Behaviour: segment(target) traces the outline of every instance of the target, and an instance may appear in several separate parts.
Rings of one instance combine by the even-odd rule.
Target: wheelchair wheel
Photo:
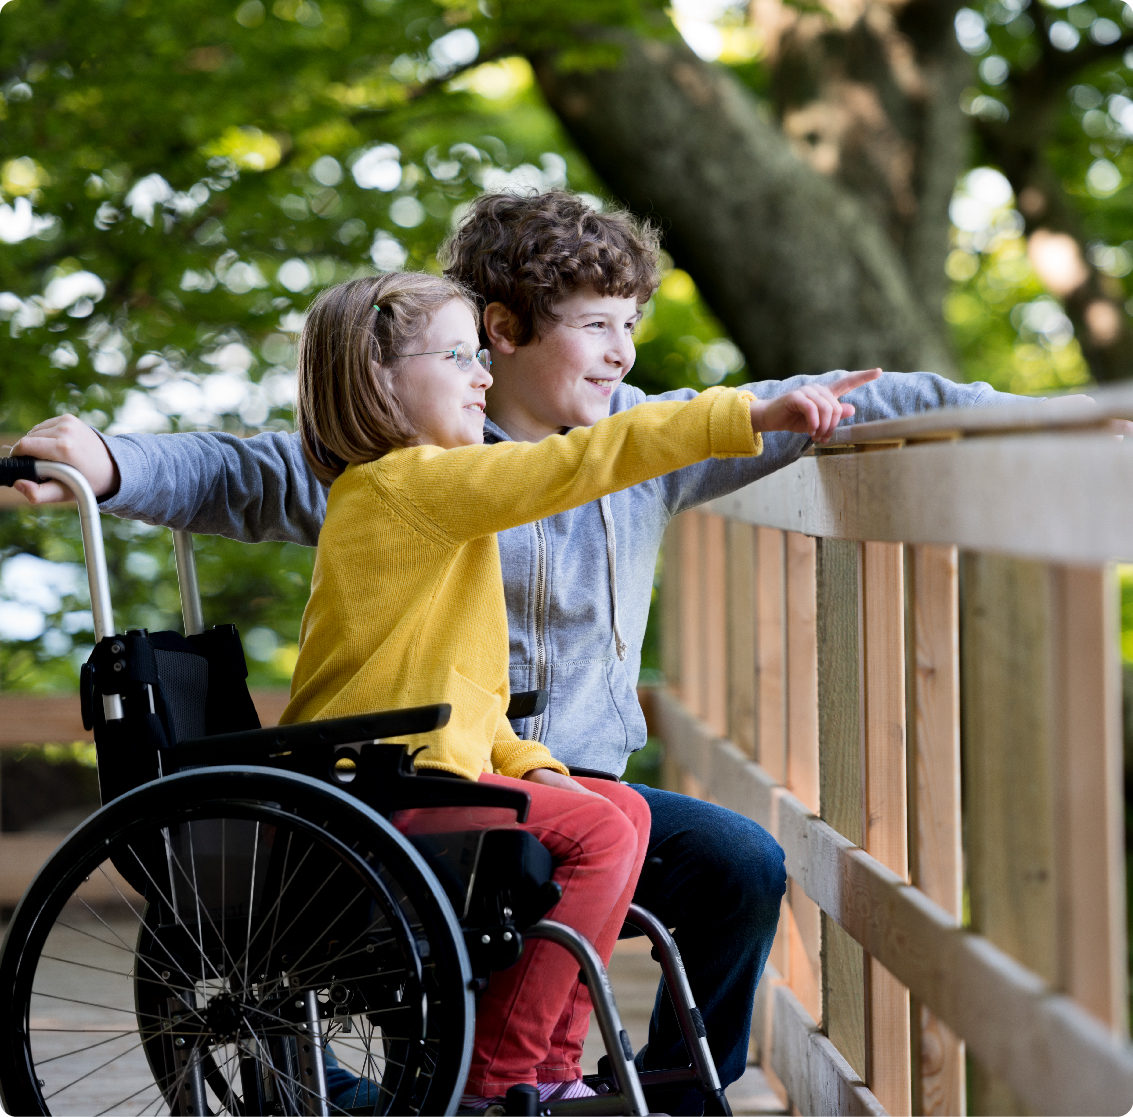
[[[460,930],[443,891],[416,852],[382,817],[340,790],[306,777],[262,768],[199,769],[145,785],[113,802],[77,829],[44,866],[13,916],[0,957],[0,987],[11,994],[0,1008],[0,1091],[12,1114],[83,1113],[447,1113],[454,1109],[467,1074],[473,1027],[471,976]],[[318,1048],[333,1052],[324,1089]]]

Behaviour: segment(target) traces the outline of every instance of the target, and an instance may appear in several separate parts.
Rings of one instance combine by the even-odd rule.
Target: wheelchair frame
[[[589,941],[574,929],[545,917],[523,929],[523,936],[555,942],[574,956],[588,988],[606,1050],[607,1075],[590,1076],[587,1081],[601,1092],[592,1097],[541,1105],[532,1089],[510,1091],[504,1113],[591,1114],[648,1113],[643,1086],[696,1086],[705,1097],[707,1113],[730,1113],[677,947],[664,924],[644,908],[632,904],[625,925],[652,941],[691,1059],[690,1067],[638,1073],[628,1035],[623,1028],[605,966]],[[183,770],[204,764],[213,782],[241,772],[262,771],[279,779],[281,766],[294,779],[295,766],[276,763],[270,741],[278,742],[274,753],[294,756],[381,742],[381,738],[425,731],[447,721],[447,709],[431,707],[264,730],[222,734],[184,742],[184,752],[174,766]],[[107,565],[97,499],[80,472],[64,464],[28,459],[0,459],[0,484],[11,485],[16,479],[57,479],[75,494],[79,512],[97,649],[114,631]],[[173,530],[175,561],[186,638],[206,632],[190,532]],[[430,794],[421,802],[439,806],[467,803],[507,805],[517,809],[521,821],[527,806],[517,804],[523,793],[481,787],[471,782],[429,779]],[[324,1043],[300,1043],[299,1075],[314,1085],[294,1099],[303,1112],[329,1115]],[[65,860],[74,857],[82,832],[112,804],[110,800],[48,860],[16,911],[0,959],[2,973],[10,935],[41,882],[66,869]],[[183,1065],[184,1098],[174,1104],[183,1113],[206,1113],[204,1076],[193,1045]],[[297,1022],[297,1036],[321,1036],[320,1009],[313,990],[304,994],[303,1020]],[[103,694],[101,714],[106,724],[124,720],[123,702],[119,694]],[[443,908],[451,900],[425,861],[416,868]],[[129,794],[151,789],[165,776]],[[462,938],[455,936],[457,952],[465,949]],[[539,692],[517,697],[530,702]],[[5,1101],[11,1096],[0,1081]],[[253,769],[236,767],[251,762]]]

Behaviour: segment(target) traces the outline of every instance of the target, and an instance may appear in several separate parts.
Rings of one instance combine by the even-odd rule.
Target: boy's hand
[[[118,470],[105,444],[95,430],[72,415],[66,414],[48,420],[36,426],[8,452],[13,456],[25,456],[59,462],[75,467],[87,480],[100,500],[115,493],[120,485]],[[74,499],[72,492],[56,481],[34,482],[23,480],[14,485],[33,505],[69,501]]]
[[[539,768],[526,772],[522,779],[561,790],[573,791],[589,795],[597,794],[571,778],[553,769]]]
[[[784,431],[807,434],[814,442],[827,443],[841,419],[854,415],[855,410],[852,404],[841,402],[839,397],[879,377],[881,368],[852,372],[829,385],[811,384],[768,400],[754,400],[750,406],[753,431]]]

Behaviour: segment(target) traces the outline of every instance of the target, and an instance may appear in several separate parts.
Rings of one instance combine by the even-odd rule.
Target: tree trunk
[[[693,276],[705,299],[744,352],[753,379],[880,365],[895,370],[923,369],[956,375],[943,326],[936,277],[942,274],[947,230],[946,209],[959,152],[956,144],[945,144],[948,182],[923,163],[932,154],[923,143],[913,163],[938,213],[931,222],[908,221],[902,246],[870,200],[801,159],[770,114],[728,70],[703,62],[682,43],[642,39],[623,34],[621,63],[614,69],[561,72],[547,55],[532,59],[544,96],[606,185],[636,212],[659,219],[669,252]],[[901,249],[912,250],[913,268]]]

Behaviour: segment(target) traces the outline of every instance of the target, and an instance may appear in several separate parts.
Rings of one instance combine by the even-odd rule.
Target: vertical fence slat
[[[961,827],[958,555],[955,547],[917,546],[908,548],[907,629],[913,668],[906,702],[909,710],[910,872],[912,882],[959,921],[962,917],[963,873]],[[964,1044],[925,1007],[914,1005],[914,1111],[929,1115],[963,1115],[966,1111]]]
[[[816,577],[816,544],[813,538],[788,531],[786,551],[787,591],[787,758],[787,784],[796,795],[814,811],[819,809],[817,628]]]
[[[1127,1034],[1127,971],[1125,915],[1125,889],[1120,676],[1117,624],[1119,614],[1114,569],[1061,566],[1053,569],[1053,584],[1057,626],[1055,675],[1058,707],[1057,849],[1059,853],[1060,987],[1119,1034]]]
[[[680,644],[681,652],[680,697],[685,706],[699,716],[703,716],[703,611],[702,607],[701,512],[689,511],[681,514],[674,522],[679,524],[681,585],[683,589],[680,599]]]
[[[785,532],[759,526],[756,530],[757,620],[757,759],[776,781],[786,783],[786,709]]]
[[[816,542],[813,538],[790,532],[786,533],[787,671],[787,784],[798,798],[817,813],[819,806],[818,671],[817,646]],[[821,981],[821,915],[817,906],[793,881],[789,888],[789,978],[792,989],[816,1020],[822,1018]]]
[[[1053,738],[1050,659],[1051,615],[1050,568],[1039,562],[966,552],[962,558],[962,663],[965,832],[971,927],[1053,984],[1058,980],[1058,965],[1053,800]],[[974,1113],[1019,1113],[1020,1104],[1005,1086],[975,1062],[968,1092]]]
[[[754,758],[780,783],[786,783],[785,667],[786,643],[785,612],[785,540],[783,531],[757,526],[754,531],[755,593],[755,747]],[[790,976],[790,914],[789,898],[785,898],[781,910],[779,927],[767,961],[779,974]]]
[[[903,548],[901,544],[865,542],[862,551],[862,592],[864,744],[866,806],[864,849],[901,877],[908,876],[907,776],[906,772]],[[911,1113],[910,1008],[908,990],[880,965],[872,960],[868,963],[869,1011],[868,1086],[888,1112],[897,1117]]]
[[[661,664],[667,686],[680,693],[681,689],[681,655],[682,571],[682,540],[681,518],[672,520],[664,535],[662,547],[661,615],[662,623],[660,635]]]
[[[859,544],[824,538],[818,542],[816,575],[817,584],[820,756],[820,801],[822,818],[851,842],[862,844],[863,787],[859,655]],[[861,1078],[866,1080],[865,958],[861,947],[827,915],[822,916],[822,982],[825,1032]]]
[[[703,718],[719,736],[724,737],[728,732],[727,594],[725,519],[718,514],[701,513],[701,522],[703,567],[701,580],[704,634]]]
[[[756,758],[756,667],[757,645],[756,622],[756,575],[755,528],[733,520],[726,522],[727,570],[728,694],[728,738],[752,758]]]

